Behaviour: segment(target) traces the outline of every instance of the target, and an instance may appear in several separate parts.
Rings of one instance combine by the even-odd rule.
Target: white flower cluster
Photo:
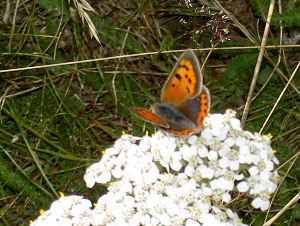
[[[124,135],[116,141],[113,147],[106,149],[101,161],[90,166],[87,170],[84,178],[88,187],[93,187],[96,183],[109,184],[107,193],[99,198],[95,207],[88,215],[92,226],[135,226],[146,225],[154,226],[158,225],[187,226],[215,225],[219,226],[244,225],[236,214],[225,206],[240,194],[245,193],[253,197],[252,206],[266,211],[270,204],[269,199],[277,186],[278,174],[274,167],[278,162],[270,145],[269,137],[244,131],[240,127],[240,121],[234,117],[234,112],[228,110],[224,115],[218,114],[211,115],[204,120],[205,126],[201,134],[188,137],[176,137],[159,131],[153,136],[136,137],[129,135]],[[87,225],[78,223],[75,225]]]
[[[30,226],[73,226],[77,225],[83,226],[87,226],[91,225],[91,214],[92,210],[91,209],[92,205],[90,201],[86,199],[84,199],[80,196],[73,195],[66,197],[62,196],[61,198],[55,201],[51,204],[50,209],[41,214],[35,221],[30,224]]]

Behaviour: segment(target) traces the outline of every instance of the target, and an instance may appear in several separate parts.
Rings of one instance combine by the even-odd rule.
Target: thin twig
[[[262,88],[264,88],[268,83],[271,79],[274,74],[274,73],[278,67],[281,61],[282,55],[282,53],[283,51],[281,47],[279,50],[278,60],[276,65],[268,79],[265,83]],[[293,166],[296,159],[296,157],[293,162],[290,166],[289,169],[284,176],[284,177],[281,181],[276,190],[272,198],[271,203],[272,204],[274,202],[275,198],[278,193],[280,187],[283,182],[283,180],[289,171],[292,166]],[[281,23],[280,25],[280,46],[282,43],[283,31],[283,27]],[[282,13],[282,7],[281,0],[278,0],[278,11],[281,15]],[[271,204],[266,214],[265,219],[265,223],[268,218],[270,212]],[[259,91],[256,96],[260,93]],[[279,22],[282,23],[282,21]]]
[[[12,94],[5,96],[6,99],[9,98],[25,94],[26,93],[33,91],[42,87],[32,87],[30,88],[25,90]]]
[[[286,178],[289,174],[289,173],[295,166],[294,167],[296,160],[297,162],[298,157],[295,155],[292,157],[283,164],[275,170],[279,171],[279,168],[283,166],[282,165],[287,164],[285,163],[291,162],[291,163],[288,168],[285,172],[285,174],[281,178],[280,182],[277,187],[276,190],[273,195],[272,199],[270,203],[271,203],[265,217],[265,223],[267,219],[272,205],[277,195],[278,194],[281,187]]]
[[[8,0],[6,0],[6,5],[2,20],[4,20],[2,21],[6,24],[8,21],[9,17],[10,5],[10,1]]]
[[[55,64],[43,65],[28,67],[16,68],[10,69],[0,70],[0,73],[5,73],[10,72],[21,71],[37,69],[53,67],[70,65],[77,64],[87,63],[100,61],[104,61],[118,59],[131,57],[135,57],[151,55],[158,54],[158,53],[162,54],[167,53],[172,53],[183,52],[186,50],[169,50],[167,51],[158,51],[142,53],[133,54],[117,56],[106,57],[102,58],[83,60],[79,61],[75,61],[60,63]],[[259,49],[263,47],[259,46],[248,46],[246,47],[229,47],[209,48],[203,48],[193,49],[191,50],[198,51],[210,51],[211,49],[218,50],[233,50],[254,49]],[[300,46],[300,45],[273,45],[269,46],[264,47],[266,48],[272,49],[275,48],[299,48]]]
[[[209,52],[205,58],[204,62],[203,62],[201,67],[200,70],[203,75],[203,71],[202,73],[204,67],[205,67],[206,64],[211,54],[215,48],[218,44],[217,42],[214,46],[212,43],[212,48]]]
[[[288,162],[293,161],[295,161],[296,158],[297,160],[300,156],[300,152],[297,152],[286,161],[276,168],[277,171],[281,170],[282,168],[286,166]]]
[[[269,56],[267,52],[265,52],[265,55],[264,55],[268,62],[275,68],[277,73],[287,82],[288,80],[287,76],[285,75],[279,67],[276,67],[275,63],[273,61],[270,56]],[[298,89],[295,84],[291,83],[292,88],[300,95],[300,93]],[[280,46],[279,48],[281,48]]]
[[[271,73],[267,80],[260,89],[251,100],[252,103],[261,93],[267,85],[268,85],[278,68],[280,63],[281,63],[282,53],[282,48],[279,48],[279,51],[277,63],[275,64],[274,68]],[[280,45],[282,45],[282,39],[283,31],[282,26],[280,26]],[[282,13],[282,10],[280,0],[279,1],[278,3],[279,13]],[[245,107],[245,105],[238,107],[237,110],[241,109]],[[300,92],[299,92],[296,87],[296,92],[298,91],[298,94],[300,94]]]
[[[271,111],[268,116],[259,132],[260,133],[262,133],[263,130],[270,118],[278,104],[286,90],[288,86],[289,86],[300,66],[300,62],[299,62],[296,67],[293,73],[285,86],[280,95],[276,101]]]
[[[291,200],[290,201],[290,202],[283,207],[278,213],[267,222],[264,224],[262,225],[264,226],[268,226],[272,225],[273,221],[274,223],[276,219],[277,220],[288,208],[295,203],[300,199],[300,193],[299,193]]]
[[[249,113],[251,102],[251,100],[253,95],[261,65],[264,54],[268,36],[270,28],[271,19],[272,17],[275,5],[275,0],[271,0],[269,7],[269,9],[266,23],[264,31],[263,38],[261,43],[261,47],[259,53],[256,66],[255,67],[254,73],[250,87],[245,106],[241,121],[241,127],[243,128],[245,124],[245,122]]]

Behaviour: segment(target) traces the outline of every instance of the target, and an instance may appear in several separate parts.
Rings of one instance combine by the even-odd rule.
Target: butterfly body
[[[192,128],[196,127],[195,123],[189,119],[187,118],[185,114],[181,112],[179,108],[171,104],[167,103],[158,103],[154,105],[153,104],[153,109],[155,114],[156,114],[167,122],[168,126],[167,128],[172,129],[183,130]]]
[[[202,85],[203,78],[197,58],[192,50],[186,50],[179,58],[164,86],[162,90],[161,98],[161,102],[153,104],[152,107],[153,112],[144,108],[134,108],[130,110],[142,119],[155,125],[168,132],[179,135],[187,135],[200,132],[203,125],[203,121],[209,112],[210,102],[210,98],[209,91],[206,87]]]

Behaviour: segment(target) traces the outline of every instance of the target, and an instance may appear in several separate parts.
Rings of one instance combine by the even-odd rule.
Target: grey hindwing
[[[169,125],[169,129],[182,130],[195,128],[196,126],[196,124],[187,117],[178,109],[174,106],[170,104],[166,103],[160,103],[156,105],[155,104],[154,109],[155,113],[165,120],[166,120]]]

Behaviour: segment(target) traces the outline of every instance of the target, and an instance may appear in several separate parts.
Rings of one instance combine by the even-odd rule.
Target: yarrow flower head
[[[69,226],[75,226],[73,225],[82,226],[89,226],[91,222],[91,215],[92,213],[91,208],[92,206],[91,201],[80,196],[72,195],[74,196],[66,196],[68,197],[63,196],[59,199],[53,202],[48,210],[42,213],[42,215],[38,217],[35,221],[30,224],[32,226],[51,225],[56,226],[60,225]]]
[[[255,208],[265,210],[270,206],[270,197],[277,187],[278,174],[274,167],[278,162],[270,145],[270,139],[266,136],[248,132],[241,129],[239,120],[235,118],[235,112],[228,111],[224,114],[213,114],[207,117],[204,122],[205,127],[200,134],[187,137],[177,137],[160,131],[151,136],[137,137],[129,135],[124,135],[116,141],[114,145],[106,150],[101,160],[88,168],[84,177],[87,187],[93,187],[96,183],[109,184],[107,193],[99,198],[96,205],[89,213],[91,225],[126,225],[130,226],[151,225],[193,225],[197,226],[206,225],[244,225],[235,212],[224,206],[242,193],[246,193],[253,198],[251,205]]]

